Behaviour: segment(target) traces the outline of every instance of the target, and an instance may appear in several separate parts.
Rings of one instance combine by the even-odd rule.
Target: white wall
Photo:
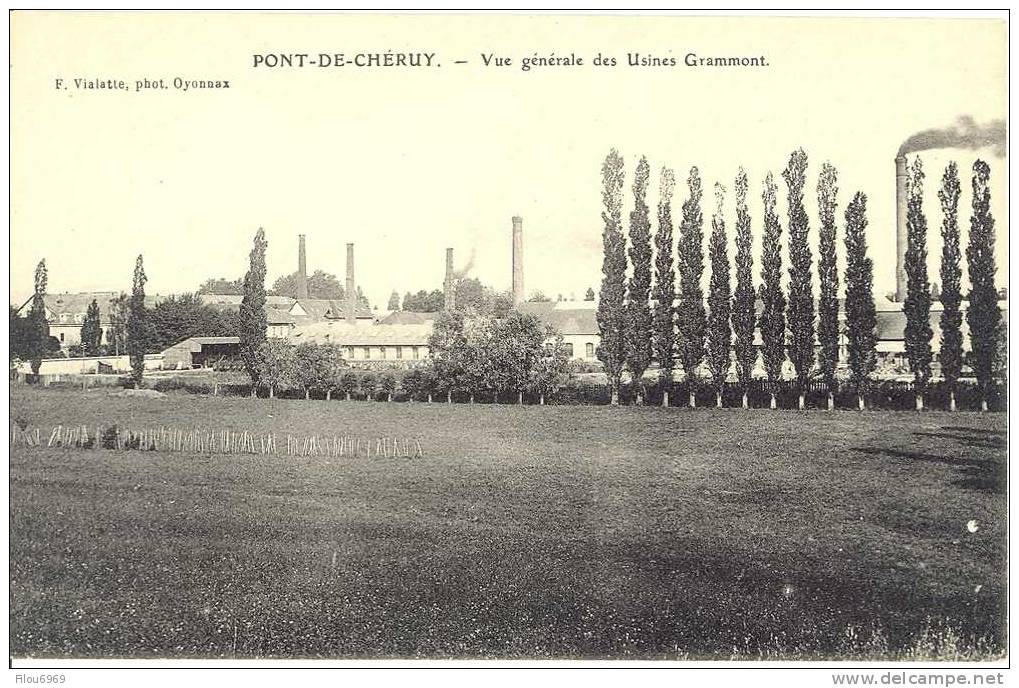
[[[40,369],[40,375],[97,373],[99,362],[112,366],[115,372],[125,373],[130,371],[130,360],[128,355],[122,356],[91,357],[83,358],[65,358],[43,359]],[[150,354],[145,356],[145,370],[158,370],[162,368],[163,354]],[[28,374],[32,372],[30,361],[21,361],[17,368],[20,373]]]

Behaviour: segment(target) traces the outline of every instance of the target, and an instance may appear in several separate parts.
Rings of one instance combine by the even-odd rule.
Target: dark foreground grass
[[[420,437],[424,459],[354,459],[205,456],[151,452],[13,447],[11,455],[11,654],[15,656],[620,658],[929,656],[983,658],[1005,653],[1005,419],[1003,415],[764,411],[318,402],[172,396],[165,399],[123,399],[103,391],[79,392],[17,388],[11,397],[11,421],[47,428],[57,424],[181,425],[301,434]]]

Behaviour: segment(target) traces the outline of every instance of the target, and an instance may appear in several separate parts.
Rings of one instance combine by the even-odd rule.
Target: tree
[[[643,376],[652,359],[652,315],[649,301],[652,275],[652,256],[649,211],[646,199],[650,170],[646,158],[642,156],[635,170],[633,186],[634,207],[629,216],[629,254],[631,269],[627,292],[625,342],[626,346],[626,363],[631,373],[636,394],[635,402],[638,406],[643,404]]]
[[[531,371],[542,356],[546,333],[535,315],[513,312],[504,319],[493,321],[488,332],[480,331],[479,333],[487,334],[489,341],[482,344],[491,361],[485,366],[491,379],[489,386],[498,393],[517,392],[517,403],[523,403],[523,393],[531,387]]]
[[[926,243],[927,225],[923,207],[923,182],[924,176],[921,159],[917,156],[907,178],[907,250],[905,256],[905,269],[907,280],[907,292],[903,309],[906,317],[905,336],[905,350],[915,382],[916,410],[921,411],[924,405],[924,392],[931,375],[931,341],[933,334],[929,318],[931,298],[927,272],[927,256]]]
[[[306,399],[310,398],[310,393],[312,389],[325,391],[328,399],[331,391],[337,381],[339,372],[345,365],[339,348],[330,344],[317,344],[309,342],[303,342],[293,349],[293,357],[294,369],[293,382],[304,390]]]
[[[136,389],[141,389],[144,373],[144,358],[148,348],[150,336],[150,329],[148,321],[144,287],[147,280],[143,265],[143,258],[140,254],[136,259],[127,325],[127,346],[132,372],[132,379]]]
[[[763,360],[770,385],[771,409],[776,408],[775,387],[782,378],[782,370],[786,357],[786,330],[785,315],[786,301],[781,285],[782,262],[781,253],[781,225],[776,211],[777,197],[777,190],[772,174],[768,172],[762,197],[764,205],[764,229],[761,276],[762,280],[761,295],[763,308],[760,320]]]
[[[589,287],[585,293],[584,300],[590,302],[595,300],[595,293],[593,289]]]
[[[660,383],[663,389],[662,406],[669,406],[669,398],[672,385],[675,359],[675,273],[673,251],[673,224],[671,212],[671,202],[675,183],[673,170],[663,167],[660,177],[659,187],[658,226],[655,236],[655,269],[653,327],[653,338],[654,354],[660,365]],[[593,301],[593,291],[589,291]]]
[[[396,311],[400,310],[400,298],[398,292],[394,290],[391,294],[387,306],[388,310],[392,311]]]
[[[439,312],[443,310],[444,306],[444,296],[442,290],[435,290],[428,292],[424,290],[420,290],[415,294],[408,293],[404,295],[403,306],[403,310],[413,312]]]
[[[611,389],[611,405],[618,405],[620,381],[625,358],[625,314],[624,307],[626,263],[625,240],[622,230],[622,190],[624,179],[624,161],[616,150],[612,148],[602,166],[602,183],[603,258],[602,271],[603,275],[596,315],[600,338],[596,354],[604,366]]]
[[[256,371],[253,377],[252,396],[255,395],[256,386],[265,385],[269,391],[269,398],[274,398],[277,390],[287,389],[294,385],[298,373],[295,358],[294,348],[283,340],[274,338],[263,341],[254,353],[254,364]]]
[[[33,375],[38,376],[41,366],[42,358],[48,347],[49,331],[48,319],[46,315],[45,298],[48,282],[48,274],[44,259],[38,263],[35,273],[34,284],[34,292],[28,317],[29,325],[29,357]]]
[[[325,349],[322,357],[322,377],[318,383],[326,390],[326,401],[331,400],[333,390],[340,390],[343,385],[343,379],[347,368],[347,364],[343,359],[341,351],[339,347],[334,345],[325,345]]]
[[[732,333],[730,321],[731,294],[730,279],[730,269],[727,248],[727,240],[723,212],[725,187],[717,182],[715,186],[716,209],[712,219],[712,231],[709,243],[709,258],[711,266],[708,301],[709,308],[707,338],[708,363],[712,377],[712,383],[716,393],[716,407],[722,408],[722,394],[725,381],[731,361],[731,343]]]
[[[458,311],[442,311],[436,319],[432,333],[429,338],[429,353],[436,376],[437,387],[446,393],[448,403],[452,403],[452,392],[459,389],[465,363],[463,357],[467,342],[463,313]]]
[[[344,394],[347,401],[350,401],[351,395],[358,390],[359,380],[357,374],[352,371],[347,371],[340,376],[337,391]]]
[[[969,305],[966,315],[970,331],[971,345],[971,362],[981,394],[981,410],[986,411],[992,379],[1001,313],[997,303],[998,295],[995,285],[994,230],[994,219],[990,212],[989,165],[981,159],[974,162],[972,184],[973,194],[971,223],[968,246],[966,252],[970,284]]]
[[[197,293],[201,294],[222,295],[242,295],[244,291],[243,279],[228,280],[223,278],[211,278],[204,281],[199,288]]]
[[[239,311],[239,333],[241,357],[252,381],[252,395],[260,380],[259,375],[260,369],[257,365],[256,353],[266,341],[266,330],[267,326],[265,308],[266,299],[265,286],[266,267],[265,260],[267,244],[263,228],[259,228],[255,236],[249,259],[249,268],[244,278],[244,292]]]
[[[812,258],[808,242],[809,220],[803,205],[803,192],[806,178],[807,156],[801,148],[791,154],[789,162],[783,174],[787,187],[787,197],[789,236],[789,256],[790,262],[787,313],[788,326],[790,331],[789,358],[795,370],[799,395],[799,409],[804,409],[806,389],[815,356],[814,341],[814,305],[811,280],[811,270]]]
[[[359,381],[359,385],[361,393],[364,394],[367,401],[373,401],[378,389],[378,379],[375,373],[369,371],[363,374]]]
[[[335,275],[316,269],[311,276],[307,276],[308,297],[314,299],[341,300],[345,299],[345,289]],[[275,295],[284,296],[296,299],[299,297],[299,275],[297,271],[280,277],[273,283],[272,291]]]
[[[828,410],[834,410],[834,394],[836,383],[836,370],[839,360],[839,324],[838,275],[836,257],[836,209],[838,188],[836,169],[826,161],[822,166],[817,189],[819,217],[819,252],[818,269],[820,290],[818,308],[819,365],[828,393]]]
[[[393,395],[398,388],[398,384],[396,378],[392,372],[386,371],[380,378],[380,386],[381,390],[386,396],[386,401],[391,403]]]
[[[736,208],[736,284],[733,298],[732,315],[732,324],[734,335],[736,370],[742,394],[742,407],[748,409],[748,393],[757,359],[757,353],[754,346],[756,311],[756,302],[752,271],[753,267],[751,221],[746,200],[748,189],[748,180],[745,172],[741,167],[735,180]]]
[[[689,392],[689,404],[692,408],[696,405],[695,390],[696,369],[704,359],[706,342],[706,317],[701,281],[703,273],[703,221],[700,205],[702,193],[698,168],[692,167],[687,181],[689,197],[683,202],[679,242],[678,268],[680,284],[680,295],[677,311],[678,347]]]
[[[870,377],[876,366],[876,312],[873,294],[873,262],[867,255],[866,234],[867,221],[866,214],[867,197],[863,193],[857,192],[845,211],[846,279],[845,309],[848,361],[852,383],[856,390],[860,410],[864,410],[864,400]]]
[[[958,206],[961,189],[956,162],[950,162],[944,172],[939,196],[943,217],[941,233],[942,239],[942,250],[940,270],[940,277],[943,288],[939,295],[943,308],[940,323],[941,335],[939,356],[942,374],[949,392],[949,403],[951,412],[956,410],[955,394],[963,363],[961,293],[961,251],[958,218]],[[930,298],[934,299],[934,287]]]
[[[553,341],[544,348],[543,354],[536,359],[528,374],[529,382],[528,386],[531,392],[539,395],[539,405],[544,405],[547,397],[556,393],[565,385],[569,378],[568,367],[569,357],[561,335],[550,328],[547,334]]]
[[[125,294],[121,293],[110,301],[110,326],[107,331],[107,346],[118,356],[127,349],[127,325],[130,308],[130,298]]]
[[[199,295],[186,293],[179,295],[173,295],[162,300],[149,310],[149,320],[151,331],[150,350],[161,351],[191,337],[204,336],[237,336],[239,331],[239,314],[235,312],[220,310],[203,303]]]
[[[31,357],[32,325],[28,317],[22,317],[17,308],[9,305],[9,357],[12,368],[16,360],[22,360]]]
[[[407,392],[409,402],[414,402],[416,397],[427,393],[425,386],[425,374],[421,368],[411,368],[404,377],[402,381],[402,388]]]
[[[96,299],[93,299],[87,309],[85,318],[81,328],[80,339],[83,356],[91,357],[100,355],[100,349],[102,341],[102,332],[99,307]]]
[[[540,290],[535,290],[527,300],[529,302],[533,302],[546,303],[551,302],[551,298],[547,296]]]

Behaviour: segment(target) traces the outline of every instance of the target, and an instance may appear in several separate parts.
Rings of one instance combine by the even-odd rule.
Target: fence
[[[342,458],[423,458],[423,450],[420,442],[417,438],[338,436],[302,436],[272,433],[253,433],[245,431],[171,427],[122,429],[117,426],[57,425],[46,435],[41,428],[24,428],[12,423],[10,432],[11,445],[88,449],[102,449],[227,454],[268,455],[306,457],[320,456]]]

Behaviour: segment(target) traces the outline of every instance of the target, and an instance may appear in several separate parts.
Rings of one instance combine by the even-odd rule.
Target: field
[[[10,653],[16,657],[299,657],[637,658],[990,657],[1006,653],[1006,419],[1005,414],[708,410],[575,406],[515,406],[248,399],[173,395],[160,399],[120,399],[101,389],[82,391],[13,387],[11,422],[43,429],[43,442],[54,424],[168,425],[303,434],[417,437],[425,450],[423,459],[241,456],[13,446],[10,461]]]

